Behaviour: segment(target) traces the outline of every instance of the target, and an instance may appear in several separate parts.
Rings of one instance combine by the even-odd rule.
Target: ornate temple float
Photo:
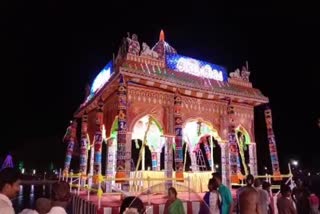
[[[76,141],[77,131],[77,123],[81,122],[80,157],[80,176],[84,183],[88,180],[89,184],[108,179],[105,192],[111,192],[115,183],[120,183],[122,190],[129,191],[132,184],[127,179],[145,176],[163,178],[166,187],[172,185],[172,180],[184,182],[186,177],[193,177],[192,189],[197,192],[205,192],[207,181],[213,171],[220,170],[225,184],[238,183],[248,172],[257,176],[257,164],[256,145],[254,131],[254,107],[268,103],[268,98],[262,94],[260,90],[253,88],[249,79],[250,73],[247,65],[228,74],[224,67],[177,54],[177,51],[166,42],[163,31],[161,31],[159,40],[151,49],[146,43],[142,43],[142,49],[135,34],[123,39],[116,58],[109,62],[96,77],[84,102],[74,114],[74,120],[69,127],[64,139],[68,144],[67,153],[64,170],[64,176],[68,176],[74,146]],[[274,175],[280,175],[275,139],[272,128],[271,110],[267,107],[265,111],[271,161]],[[147,171],[145,167],[145,156],[147,146],[151,153],[152,166]],[[132,148],[139,149],[139,160],[132,161]],[[107,144],[106,153],[102,154],[103,142]],[[102,164],[103,154],[106,161]],[[185,165],[189,157],[189,166]],[[104,164],[105,172],[101,171]],[[195,187],[200,184],[203,188]]]

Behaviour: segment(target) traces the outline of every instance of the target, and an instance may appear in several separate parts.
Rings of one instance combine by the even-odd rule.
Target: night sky
[[[320,130],[317,124],[317,119],[320,115],[319,97],[320,87],[319,81],[320,17],[315,5],[275,4],[256,5],[242,3],[226,5],[196,1],[192,3],[175,5],[161,1],[156,1],[152,4],[121,1],[113,4],[105,0],[99,3],[44,0],[36,2],[10,1],[2,3],[1,48],[3,53],[1,67],[1,77],[2,139],[0,145],[0,162],[8,152],[12,152],[15,163],[23,159],[26,167],[48,167],[51,160],[58,168],[63,166],[66,146],[61,140],[69,121],[84,98],[84,90],[86,83],[90,83],[107,62],[112,59],[112,54],[117,52],[121,39],[129,32],[138,34],[140,42],[144,41],[152,47],[158,40],[160,30],[164,29],[167,42],[181,54],[225,66],[229,72],[243,65],[248,59],[253,85],[269,97],[273,112],[274,126],[281,165],[285,166],[290,158],[298,158],[303,166],[320,170],[320,161],[319,150],[314,147],[320,143]],[[258,153],[260,166],[269,165],[269,156],[263,110],[260,106],[256,111],[256,140],[259,148]]]

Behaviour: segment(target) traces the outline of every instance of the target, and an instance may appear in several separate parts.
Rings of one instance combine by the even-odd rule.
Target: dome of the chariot
[[[165,41],[165,37],[164,32],[165,31],[161,30],[159,38],[159,41],[153,46],[152,50],[158,53],[159,54],[159,58],[164,58],[165,54],[170,53],[177,53],[177,51]]]

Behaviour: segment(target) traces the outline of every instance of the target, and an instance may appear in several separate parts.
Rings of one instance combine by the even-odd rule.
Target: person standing
[[[211,178],[208,183],[208,187],[209,191],[205,193],[204,197],[203,198],[203,202],[202,202],[200,207],[199,214],[220,214],[221,200],[221,198],[219,193],[217,190],[218,186],[214,179],[212,178]]]
[[[262,184],[260,179],[258,177],[254,182],[254,186],[257,192],[258,192],[259,198],[259,204],[261,209],[261,213],[264,214],[268,214],[269,210],[270,200],[269,193],[265,190],[262,188]]]
[[[310,209],[310,214],[318,214],[320,213],[319,210],[319,199],[315,193],[311,193],[309,197]]]
[[[292,197],[296,204],[297,212],[298,214],[302,214],[309,213],[310,211],[310,206],[308,198],[309,198],[309,192],[307,188],[302,180],[298,178],[296,183],[297,185],[292,191]]]
[[[13,214],[15,213],[11,200],[12,199],[16,196],[19,191],[20,183],[20,173],[16,170],[12,168],[4,168],[0,173],[0,213],[3,214]]]
[[[281,214],[297,214],[297,212],[294,205],[294,202],[291,197],[291,190],[289,186],[287,185],[283,185],[281,188],[281,196],[282,197],[278,198],[277,203],[278,213]]]
[[[271,190],[271,186],[269,182],[265,181],[264,181],[262,185],[262,187],[268,194],[270,202],[268,209],[268,213],[270,214],[274,214],[274,200]]]
[[[168,190],[168,195],[169,199],[167,201],[165,205],[164,213],[167,214],[183,214],[185,213],[183,205],[181,200],[177,198],[177,192],[175,188],[174,187],[170,187]]]
[[[256,214],[254,213],[260,214],[261,212],[261,210],[259,202],[259,195],[256,189],[252,186],[254,181],[254,177],[253,176],[249,174],[246,179],[247,186],[243,189],[239,196],[239,203],[240,213],[243,214]]]
[[[232,214],[233,210],[233,201],[232,197],[231,192],[228,187],[227,187],[223,184],[222,183],[222,178],[220,173],[216,172],[217,173],[212,173],[213,178],[215,182],[216,182],[218,186],[218,190],[221,196],[222,200],[221,210],[221,214]]]
[[[54,184],[52,188],[52,207],[48,214],[67,214],[66,210],[67,210],[71,197],[69,190],[70,188],[68,183],[64,182],[58,182]]]

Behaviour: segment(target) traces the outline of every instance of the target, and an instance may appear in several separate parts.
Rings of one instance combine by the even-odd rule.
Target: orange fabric
[[[276,176],[280,176],[278,177],[274,177],[273,180],[276,181],[281,181],[282,180],[281,173],[279,172],[274,172],[274,174],[272,175]]]
[[[122,179],[126,178],[126,173],[124,172],[116,172],[115,178],[118,179]],[[116,180],[116,183],[122,183],[126,182],[124,181],[119,180],[121,181],[117,180]]]
[[[239,179],[238,175],[232,175],[231,178],[231,183],[239,183]]]
[[[184,176],[183,171],[179,172],[174,173],[176,174],[176,177],[177,181],[182,182],[184,182]]]

